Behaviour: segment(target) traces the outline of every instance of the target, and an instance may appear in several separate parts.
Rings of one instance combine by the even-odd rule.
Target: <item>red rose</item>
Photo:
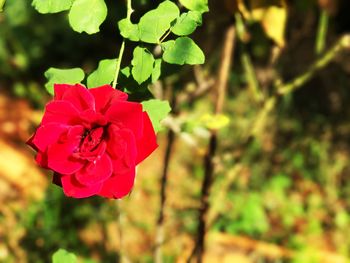
[[[107,85],[91,89],[87,89],[79,84],[74,85],[56,84],[54,88],[55,92],[54,99],[47,104],[41,124],[33,136],[29,139],[28,144],[37,151],[36,161],[41,166],[54,171],[54,182],[62,187],[65,194],[72,197],[81,198],[97,195],[109,198],[121,198],[129,193],[133,187],[135,175],[135,166],[147,157],[157,148],[156,137],[154,130],[147,113],[143,112],[141,103],[128,102],[126,93],[116,90]]]

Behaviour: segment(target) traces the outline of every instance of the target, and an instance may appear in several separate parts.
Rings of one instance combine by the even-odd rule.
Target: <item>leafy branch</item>
[[[120,71],[121,63],[125,48],[125,39],[123,39],[119,53],[119,55],[117,61],[116,69],[115,71],[114,78],[112,86],[114,88],[116,88],[118,76]],[[132,2],[131,0],[127,0],[127,17],[126,19],[130,21],[132,12],[133,12],[132,6]]]

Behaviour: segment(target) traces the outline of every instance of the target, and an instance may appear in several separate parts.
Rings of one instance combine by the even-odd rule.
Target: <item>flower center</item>
[[[80,151],[82,153],[91,152],[95,150],[99,145],[101,142],[103,138],[104,128],[102,127],[98,127],[90,130],[86,130],[84,134],[81,142]]]

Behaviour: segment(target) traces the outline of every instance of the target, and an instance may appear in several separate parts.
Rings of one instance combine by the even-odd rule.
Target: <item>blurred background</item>
[[[33,159],[34,153],[24,144],[40,121],[45,103],[51,98],[44,88],[45,80],[43,73],[50,67],[64,68],[81,67],[88,73],[93,71],[100,60],[117,56],[121,40],[117,28],[117,21],[125,16],[125,3],[121,1],[106,1],[109,12],[100,33],[90,36],[73,32],[69,26],[66,13],[43,15],[36,12],[28,0],[7,0],[0,18],[0,262],[50,262],[52,254],[60,247],[76,253],[81,262],[119,262],[121,251],[125,260],[131,262],[154,262],[157,240],[162,239],[163,262],[186,262],[194,246],[196,239],[202,182],[207,168],[203,160],[208,150],[208,142],[213,130],[217,130],[217,143],[207,219],[205,262],[248,262],[337,263],[350,262],[350,176],[350,130],[350,55],[347,45],[332,49],[339,39],[350,31],[350,2],[346,0],[265,0],[238,1],[232,0],[209,0],[210,12],[204,15],[202,27],[192,36],[206,55],[206,64],[197,67],[163,65],[163,73],[160,81],[149,87],[154,97],[171,100],[174,112],[163,122],[165,127],[158,137],[160,148],[138,168],[138,174],[133,192],[121,201],[92,198],[82,200],[66,198],[59,187],[51,184],[51,173],[38,168]],[[231,62],[224,102],[221,115],[214,115],[215,96],[223,61]],[[134,20],[161,1],[133,0]],[[165,174],[167,179],[165,195],[164,220],[159,220],[161,182]],[[302,80],[291,92],[276,94],[277,88],[296,79]],[[129,65],[132,53],[132,44],[128,43],[123,64]],[[227,54],[223,47],[227,41],[235,42],[233,50]],[[226,32],[233,28],[235,33],[231,39]],[[324,61],[319,69],[309,66]],[[298,78],[304,74],[309,74],[306,79]]]

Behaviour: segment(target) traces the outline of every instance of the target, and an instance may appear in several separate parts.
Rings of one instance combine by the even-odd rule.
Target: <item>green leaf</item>
[[[13,1],[6,1],[5,11],[4,14],[5,24],[7,24],[11,26],[11,27],[22,26],[27,26],[29,22],[30,23],[32,18],[30,12],[28,12],[28,0],[19,0]],[[5,29],[4,23],[0,21],[0,25],[1,29]],[[4,31],[0,33],[1,34],[1,38],[5,39],[5,35]],[[18,37],[22,36],[23,38],[23,34],[19,34],[21,35],[15,37],[18,41]],[[26,49],[26,55],[30,51]],[[29,42],[26,43],[30,46]]]
[[[208,4],[208,0],[180,0],[180,3],[185,7],[190,10],[195,11],[201,12],[202,13],[207,12],[209,11]]]
[[[65,69],[49,68],[44,74],[48,81],[45,85],[45,87],[50,94],[54,94],[54,90],[53,88],[54,84],[73,84],[80,83],[84,78],[84,73],[82,69],[78,68]]]
[[[73,0],[33,0],[32,2],[32,6],[40,13],[44,14],[51,13],[57,13],[66,10],[70,9],[71,5],[72,7]]]
[[[172,30],[173,33],[179,36],[183,36],[188,35],[194,32],[197,26],[200,26],[202,23],[202,16],[200,12],[196,11],[188,11],[190,12],[184,13],[177,19],[175,24]]]
[[[159,78],[161,74],[161,65],[162,59],[156,59],[154,65],[152,73],[152,83],[155,83]]]
[[[139,85],[140,84],[147,80],[151,75],[153,70],[154,59],[153,55],[145,48],[137,47],[134,50],[133,54],[133,58],[131,63],[133,67],[132,70],[132,75]]]
[[[5,3],[6,0],[0,0],[0,12],[4,11],[3,10],[3,7]]]
[[[106,84],[110,84],[113,81],[116,68],[117,59],[104,59],[106,60],[101,60],[98,65],[98,67],[95,71],[91,73],[87,79],[87,84],[88,88],[91,88],[101,86]]]
[[[130,66],[126,66],[128,67],[125,67],[120,71],[122,74],[123,75],[127,78],[129,78],[131,75],[131,71]]]
[[[139,31],[139,36],[141,41],[148,43],[159,43],[160,38],[166,33],[166,31],[170,29],[171,23],[178,17],[180,13],[177,5],[170,1],[164,1],[155,9],[148,12],[144,15],[141,18],[138,25]]]
[[[161,65],[162,67],[162,59],[159,58],[154,61],[154,66],[152,72],[152,83],[156,82],[159,78],[162,70]]]
[[[156,133],[162,129],[160,122],[162,120],[166,117],[171,110],[171,108],[168,101],[163,101],[155,99],[151,99],[153,100],[144,101],[142,102],[143,108],[143,110],[147,112],[151,120],[154,129]]]
[[[105,19],[107,15],[107,7],[104,0],[74,0],[73,4],[69,13],[69,21],[72,28],[76,31],[80,33],[84,31],[89,34],[93,34],[99,32],[99,28]]]
[[[54,253],[52,257],[52,263],[75,263],[77,262],[77,258],[74,254],[67,251],[63,249],[60,249]]]
[[[125,18],[126,19],[123,19],[118,22],[118,26],[120,31],[120,33],[123,37],[132,41],[139,41],[140,39],[139,34],[138,25],[132,23],[129,19]]]
[[[193,40],[187,37],[181,37],[176,39],[176,41],[173,40],[162,43],[162,47],[164,51],[163,60],[171,64],[176,64],[180,65],[187,64],[193,65],[198,64],[202,64],[205,62],[205,58],[204,54],[201,49],[197,46]]]

